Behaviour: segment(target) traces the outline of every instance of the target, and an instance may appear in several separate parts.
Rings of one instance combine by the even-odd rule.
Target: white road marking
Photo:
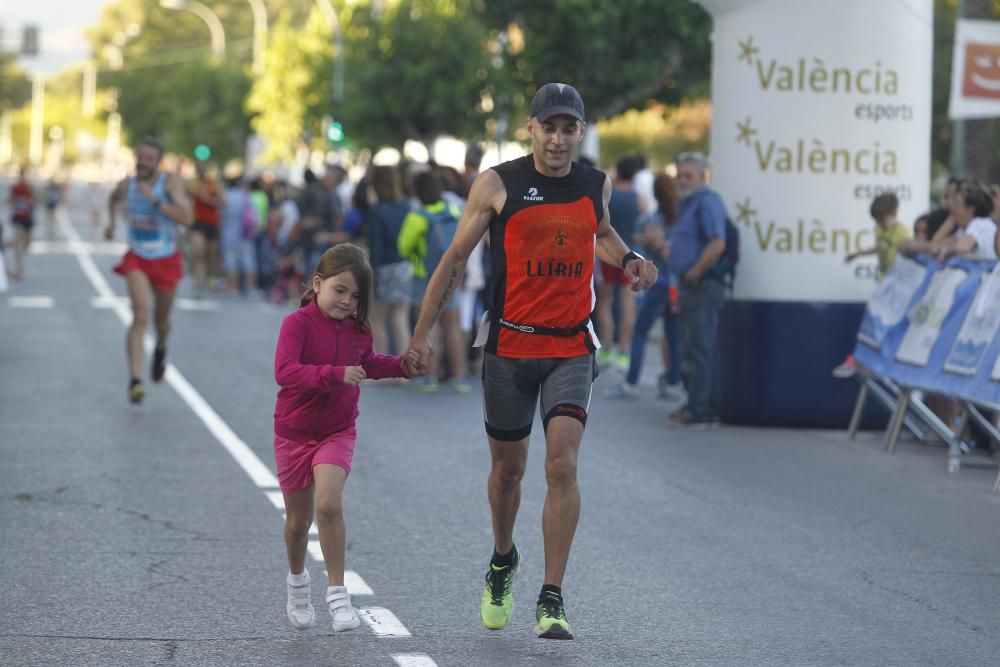
[[[274,507],[280,511],[284,511],[285,507],[284,502],[284,497],[281,491],[264,491],[265,495],[270,501]]]
[[[117,307],[121,307],[128,308],[128,297],[112,297],[96,296],[91,299],[91,303],[92,307],[102,309],[113,309]]]
[[[361,577],[357,572],[349,570],[345,570],[345,586],[351,595],[374,595],[373,591]]]
[[[363,595],[374,595],[373,591],[356,572],[349,570],[345,570],[344,584],[348,591],[352,596]],[[324,569],[322,572],[324,578],[328,577],[328,571]]]
[[[8,306],[12,308],[37,309],[50,309],[54,307],[55,303],[54,299],[49,296],[13,296],[8,298]]]
[[[425,654],[413,653],[411,654],[392,654],[392,657],[398,667],[437,667],[437,663]]]
[[[374,634],[385,637],[408,637],[413,636],[407,629],[390,610],[379,607],[372,607],[368,608],[357,609],[357,612],[360,617],[369,627]]]
[[[29,253],[33,255],[52,254],[72,254],[76,252],[72,241],[57,241],[33,240],[29,248]],[[77,239],[88,254],[97,255],[106,255],[119,256],[124,255],[128,248],[126,243],[113,241],[87,242],[80,240],[78,235]]]
[[[176,298],[175,303],[176,307],[181,310],[194,311],[217,311],[219,308],[219,303],[215,301],[199,300],[184,298]]]

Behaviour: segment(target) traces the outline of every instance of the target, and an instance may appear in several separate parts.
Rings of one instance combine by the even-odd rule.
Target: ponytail
[[[314,300],[316,296],[315,290],[310,286],[303,295],[300,304],[299,308],[307,306],[310,302]]]

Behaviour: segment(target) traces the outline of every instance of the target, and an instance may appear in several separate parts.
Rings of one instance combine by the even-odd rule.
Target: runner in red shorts
[[[127,335],[127,353],[130,377],[129,398],[132,403],[140,403],[146,393],[140,377],[143,360],[143,341],[152,293],[154,305],[154,321],[157,337],[152,364],[151,377],[154,382],[162,381],[166,368],[166,342],[170,329],[170,317],[177,284],[182,276],[182,259],[177,246],[177,225],[191,227],[192,217],[183,182],[177,175],[164,173],[158,170],[164,148],[155,138],[145,138],[137,149],[136,175],[123,180],[112,191],[109,202],[109,223],[105,231],[106,238],[113,238],[118,210],[123,204],[128,228],[129,250],[114,271],[126,277],[134,318]]]

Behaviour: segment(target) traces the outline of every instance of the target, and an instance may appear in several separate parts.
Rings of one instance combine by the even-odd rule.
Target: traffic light
[[[332,119],[326,126],[326,138],[332,143],[339,143],[343,141],[345,137],[345,133],[342,124]]]
[[[210,147],[204,144],[200,144],[195,147],[194,152],[194,156],[197,160],[201,161],[205,161],[211,158],[211,151]]]

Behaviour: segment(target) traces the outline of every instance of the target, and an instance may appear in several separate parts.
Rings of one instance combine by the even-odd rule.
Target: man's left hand
[[[653,262],[645,259],[633,259],[626,264],[624,268],[624,272],[628,279],[632,291],[637,292],[648,288],[656,282],[658,274],[658,270]]]
[[[701,280],[701,276],[692,270],[684,274],[681,279],[684,285],[691,287],[696,287],[700,284]]]

